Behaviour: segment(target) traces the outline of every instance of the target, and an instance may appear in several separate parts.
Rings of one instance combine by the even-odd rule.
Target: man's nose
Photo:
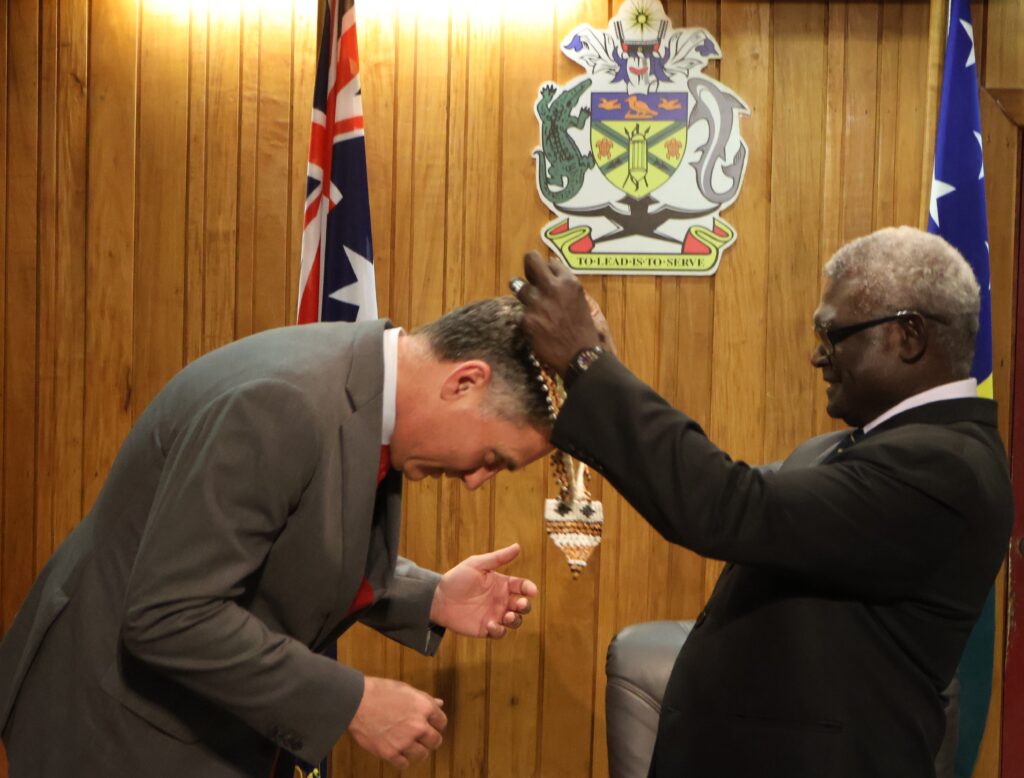
[[[825,350],[824,344],[817,342],[811,353],[810,358],[811,364],[816,368],[822,368],[829,362],[829,358]]]
[[[486,467],[481,467],[462,476],[462,480],[469,491],[474,491],[496,475],[499,470]]]

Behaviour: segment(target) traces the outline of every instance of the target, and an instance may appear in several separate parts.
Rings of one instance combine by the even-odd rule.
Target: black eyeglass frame
[[[836,345],[853,335],[857,333],[882,324],[907,318],[914,315],[943,324],[949,323],[939,317],[928,313],[908,309],[903,309],[891,315],[849,325],[838,327],[830,325],[821,326],[815,325],[814,330],[825,351],[825,355],[830,357],[834,355]]]

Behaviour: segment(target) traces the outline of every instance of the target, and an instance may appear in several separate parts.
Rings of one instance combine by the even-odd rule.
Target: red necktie
[[[359,589],[346,615],[348,617],[367,607],[373,603],[374,597],[374,591],[368,579],[364,576]],[[389,445],[381,446],[381,453],[377,481],[378,488],[391,468],[390,452]]]
[[[377,481],[378,488],[391,468],[390,448],[389,445],[382,445]]]

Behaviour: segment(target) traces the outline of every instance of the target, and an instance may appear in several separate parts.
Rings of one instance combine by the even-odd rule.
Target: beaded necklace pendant
[[[550,458],[553,476],[558,490],[558,498],[546,498],[544,508],[545,528],[548,535],[565,556],[574,580],[579,577],[593,551],[600,543],[603,526],[603,505],[592,498],[589,490],[590,472],[582,461],[575,466],[569,454],[555,449]],[[538,381],[543,391],[550,419],[554,423],[566,398],[564,385],[558,375],[541,365],[531,352],[530,359],[537,372]]]
[[[572,458],[564,452],[554,451],[551,456],[553,474],[559,489],[559,497],[545,499],[545,528],[550,538],[566,557],[573,579],[577,579],[586,566],[589,558],[596,547],[600,544],[603,526],[603,507],[600,501],[593,500],[589,491],[590,471],[582,461],[574,467]]]

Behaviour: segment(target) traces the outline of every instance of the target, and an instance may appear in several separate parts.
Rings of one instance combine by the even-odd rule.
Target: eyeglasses
[[[836,345],[853,335],[864,330],[886,323],[910,317],[915,315],[944,324],[949,323],[938,317],[927,313],[905,309],[888,316],[840,327],[836,327],[830,324],[822,326],[816,325],[814,330],[824,350],[825,355],[831,357],[834,353]]]

